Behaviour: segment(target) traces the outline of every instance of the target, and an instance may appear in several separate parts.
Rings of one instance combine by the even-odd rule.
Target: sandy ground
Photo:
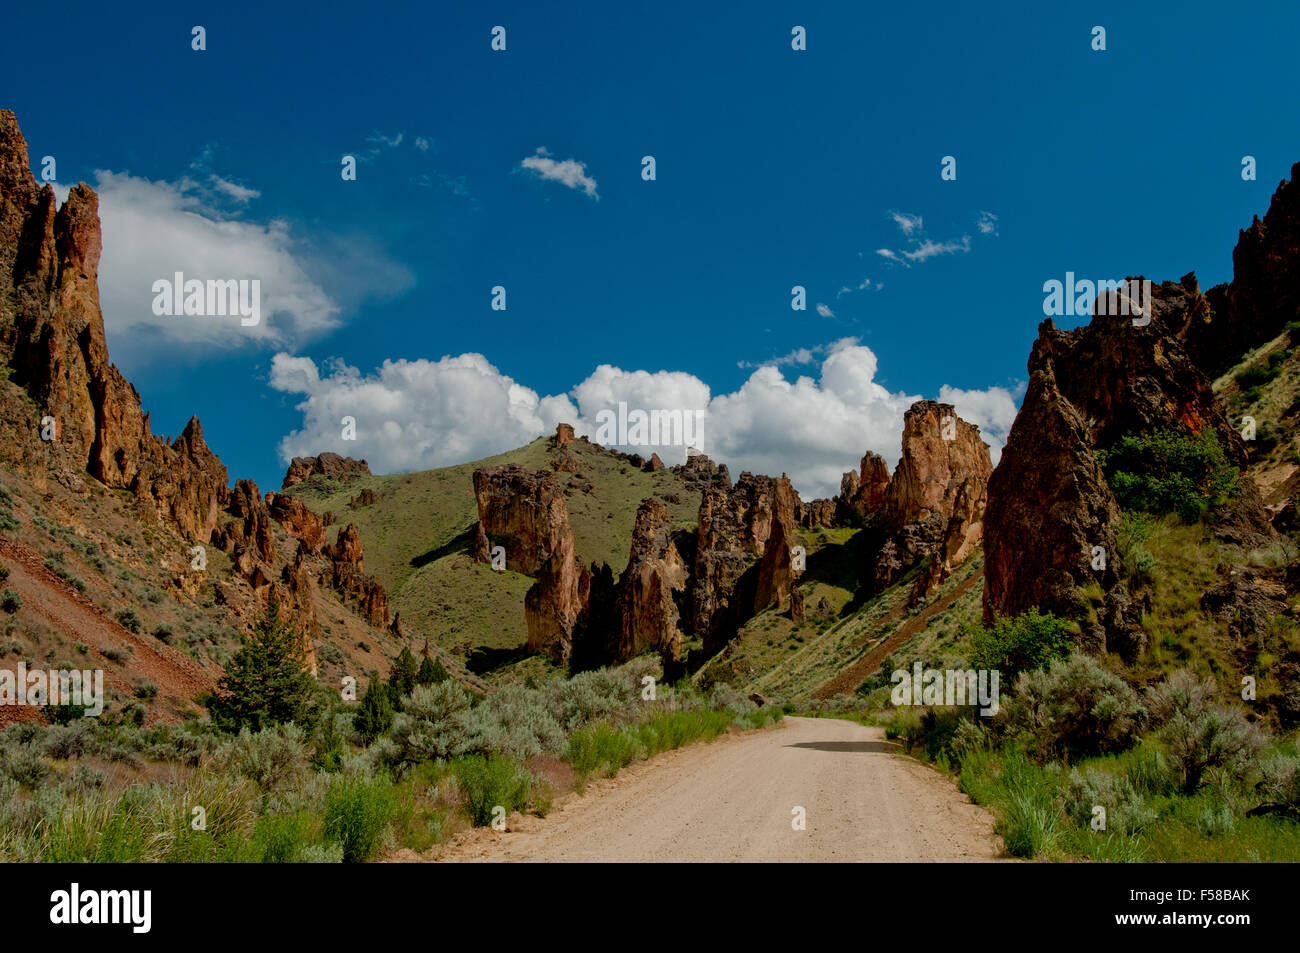
[[[782,727],[736,734],[674,751],[624,770],[614,779],[591,783],[584,796],[567,797],[547,818],[512,816],[509,831],[478,830],[458,835],[434,858],[441,861],[588,862],[633,861],[667,862],[686,861],[806,862],[825,861],[989,861],[1003,858],[990,813],[970,802],[949,778],[906,756],[878,729],[840,720],[787,718]],[[806,830],[792,829],[796,806],[806,811]]]

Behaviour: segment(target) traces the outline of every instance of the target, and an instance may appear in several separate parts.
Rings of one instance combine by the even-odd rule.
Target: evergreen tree
[[[271,725],[292,722],[305,727],[314,721],[315,711],[312,705],[314,682],[306,667],[304,646],[293,619],[282,619],[280,603],[272,593],[251,637],[245,637],[240,648],[227,665],[214,693],[207,698],[207,706],[214,724],[223,731],[237,732],[246,726],[255,732]]]
[[[394,707],[400,710],[401,706],[401,700],[412,691],[417,683],[418,670],[414,657],[408,647],[404,646],[391,671],[389,679],[390,699]]]
[[[440,660],[435,660],[430,656],[425,656],[422,661],[416,677],[417,684],[428,685],[438,684],[448,680],[450,676]]]
[[[367,746],[391,727],[395,715],[389,696],[389,689],[377,678],[372,678],[363,697],[354,720],[354,726]]]

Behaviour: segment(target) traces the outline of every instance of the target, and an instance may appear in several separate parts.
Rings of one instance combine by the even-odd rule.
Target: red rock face
[[[560,495],[559,506],[550,508],[552,520],[543,538],[550,549],[535,572],[536,581],[525,595],[525,613],[529,651],[546,653],[558,664],[567,663],[572,651],[574,629],[581,611],[579,584],[580,572],[575,560],[573,535],[568,522],[567,510]]]
[[[648,499],[642,503],[637,513],[628,565],[618,582],[616,602],[620,623],[620,637],[615,661],[624,661],[650,648],[656,649],[667,664],[675,663],[681,660],[682,640],[678,602],[684,599],[687,587],[688,567],[670,537],[671,523],[666,506],[657,499]]]
[[[1119,509],[1094,456],[1091,435],[1085,419],[1060,392],[1050,365],[1032,372],[1025,397],[989,485],[984,538],[985,577],[984,614],[989,623],[996,616],[1013,616],[1033,608],[1075,619],[1087,610],[1081,588],[1094,580],[1109,588],[1119,581],[1110,558],[1105,573],[1091,569],[1093,547],[1099,547],[1113,555]]]
[[[986,488],[992,467],[987,445],[981,439],[979,429],[958,417],[952,405],[920,400],[905,413],[901,460],[891,480],[887,478],[883,460],[871,453],[863,459],[863,472],[870,480],[860,486],[875,488],[866,493],[860,488],[860,499],[883,497],[871,521],[882,540],[874,570],[874,584],[878,589],[886,587],[922,559],[929,558],[929,565],[913,594],[918,599],[930,594],[980,543],[987,497]]]
[[[557,448],[569,443],[576,442],[576,437],[572,425],[563,423],[557,425],[556,432],[551,439],[551,447]]]
[[[886,460],[878,454],[868,451],[861,460],[858,478],[858,500],[864,513],[872,513],[884,507],[891,480]]]
[[[276,557],[270,512],[260,497],[257,485],[252,481],[240,479],[231,494],[228,509],[235,519],[227,524],[219,541],[225,551],[234,551],[238,548],[246,548],[264,562],[273,563]]]
[[[1140,627],[1140,607],[1115,572],[1115,527],[1120,510],[1093,453],[1125,436],[1167,431],[1196,434],[1208,429],[1217,435],[1229,459],[1244,467],[1246,456],[1240,437],[1221,415],[1208,381],[1176,337],[1197,305],[1194,276],[1152,287],[1152,321],[1134,326],[1132,317],[1096,314],[1088,326],[1061,333],[1050,320],[1043,322],[1029,362],[1030,385],[991,483],[985,525],[985,616],[1013,615],[1034,607],[1076,620],[1099,618],[1086,624],[1085,639],[1091,649],[1118,651],[1130,660],[1141,652],[1145,639]],[[1246,480],[1226,526],[1216,515],[1216,529],[1243,539],[1265,539],[1272,531],[1252,480]],[[1082,589],[1094,581],[1104,590],[1104,611],[1091,614]],[[1103,548],[1107,569],[1093,569],[1093,547]]]
[[[810,529],[825,527],[833,527],[838,525],[837,512],[837,501],[833,499],[817,499],[798,505],[796,512],[796,518],[799,526]]]
[[[227,471],[205,445],[196,419],[172,446],[151,433],[136,391],[109,361],[96,286],[101,240],[96,194],[83,183],[73,188],[60,209],[49,184],[38,188],[28,164],[27,147],[12,112],[2,110],[0,118],[0,310],[13,332],[0,347],[0,355],[12,370],[11,379],[27,390],[41,411],[57,420],[58,449],[70,462],[110,487],[132,489],[146,517],[171,523],[185,536],[202,542],[208,540],[227,492]]]
[[[1263,221],[1256,216],[1249,228],[1240,231],[1233,255],[1234,276],[1231,284],[1217,286],[1198,299],[1195,312],[1179,324],[1171,324],[1170,329],[1183,340],[1190,358],[1212,378],[1233,367],[1246,352],[1278,336],[1289,321],[1295,320],[1300,309],[1300,287],[1294,279],[1300,268],[1300,163],[1291,168],[1291,179],[1280,182]]]
[[[292,459],[282,483],[281,492],[317,474],[329,479],[344,480],[363,475],[370,475],[367,461],[344,457],[332,452],[326,452],[314,457],[296,457]]]
[[[318,677],[319,666],[313,640],[320,636],[320,627],[315,613],[314,600],[315,587],[305,566],[303,549],[300,545],[292,563],[286,565],[282,575],[284,594],[281,604],[291,611],[303,640],[303,647],[306,664],[313,677]]]
[[[700,507],[691,595],[693,629],[704,636],[706,652],[718,652],[755,610],[760,571],[751,567],[764,556],[775,522],[780,522],[782,540],[791,540],[795,534],[797,497],[786,478],[758,476],[745,472],[730,491],[708,486],[704,491]],[[776,567],[769,567],[769,574],[776,579]]]
[[[287,494],[270,492],[266,497],[267,508],[272,519],[278,523],[292,536],[300,541],[308,554],[319,555],[324,551],[327,542],[323,518],[312,511],[300,500]]]
[[[331,558],[334,562],[346,565],[358,571],[364,571],[363,560],[363,549],[359,532],[354,524],[349,523],[344,529],[340,530],[330,554]]]
[[[885,525],[899,530],[907,524],[921,523],[936,513],[946,519],[953,514],[960,487],[967,478],[986,481],[993,470],[987,445],[980,439],[979,429],[956,416],[953,406],[932,401],[917,401],[905,414],[900,462],[884,495],[883,508]]]
[[[1172,290],[1167,297],[1165,285],[1152,285],[1152,321],[1146,326],[1134,326],[1132,317],[1097,314],[1089,325],[1063,332],[1049,319],[1042,323],[1029,361],[1029,372],[1050,367],[1061,394],[1088,420],[1096,421],[1093,436],[1097,446],[1110,446],[1123,435],[1148,433],[1158,430],[1180,430],[1195,435],[1207,426],[1214,430],[1232,461],[1245,466],[1245,448],[1237,432],[1226,422],[1216,406],[1210,382],[1168,327],[1181,321],[1181,316],[1166,322],[1163,317],[1173,311],[1180,315],[1187,298],[1181,285],[1167,283]]]
[[[796,544],[795,533],[797,525],[794,516],[798,496],[784,473],[781,478],[773,481],[773,517],[770,531],[759,566],[753,610],[753,615],[762,612],[774,603],[780,608],[785,605],[795,579],[792,560],[792,547]]]
[[[862,458],[858,472],[849,471],[843,476],[840,495],[836,498],[836,519],[844,525],[864,525],[884,508],[890,483],[890,476],[886,462],[879,454],[868,451]]]
[[[537,576],[543,565],[568,535],[570,548],[572,541],[562,487],[551,473],[544,471],[533,472],[517,465],[476,469],[473,478],[479,514],[479,523],[491,546],[501,545],[506,549],[506,568],[528,575]]]

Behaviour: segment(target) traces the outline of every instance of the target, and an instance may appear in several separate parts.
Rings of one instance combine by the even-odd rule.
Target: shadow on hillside
[[[414,568],[420,568],[446,556],[461,553],[469,553],[472,548],[477,520],[459,534],[441,546],[412,558],[408,563]]]
[[[846,742],[804,742],[785,745],[784,747],[808,749],[829,752],[874,753],[888,753],[902,751],[901,746],[892,742],[874,741]]]
[[[526,643],[519,646],[510,648],[495,648],[484,646],[475,647],[470,653],[466,661],[466,666],[470,672],[476,675],[483,675],[504,666],[528,657],[529,653]]]

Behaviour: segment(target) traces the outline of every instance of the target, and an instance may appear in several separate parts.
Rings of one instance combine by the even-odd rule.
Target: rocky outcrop
[[[688,490],[701,491],[711,488],[730,491],[732,484],[728,469],[725,464],[716,464],[703,453],[693,453],[688,451],[686,462],[669,468],[681,478]]]
[[[557,425],[556,432],[549,441],[552,448],[558,448],[577,440],[572,425],[565,423],[561,423]]]
[[[370,475],[367,461],[344,457],[332,452],[326,452],[313,457],[296,457],[291,460],[281,487],[283,491],[316,475],[320,475],[328,479],[345,481],[363,475]]]
[[[679,627],[680,605],[684,604],[687,588],[688,568],[671,537],[672,522],[664,503],[652,498],[643,502],[637,512],[628,565],[618,581],[616,603],[619,622],[619,640],[615,662],[625,661],[648,649],[658,650],[666,665],[674,665],[682,659],[682,634]]]
[[[548,505],[550,523],[542,537],[543,544],[549,546],[534,573],[536,580],[525,595],[525,615],[528,637],[528,649],[533,652],[546,652],[558,665],[568,662],[572,651],[574,630],[582,609],[579,588],[580,571],[575,558],[574,541],[562,495],[558,495],[559,506]],[[506,565],[510,565],[509,548]],[[547,490],[542,493],[549,497],[551,491]]]
[[[473,475],[480,527],[492,546],[500,545],[505,548],[507,569],[536,577],[567,535],[571,551],[572,537],[563,491],[555,476],[547,471],[533,471],[513,465],[477,469]]]
[[[797,495],[784,473],[781,478],[772,482],[772,518],[771,527],[759,565],[752,614],[758,614],[774,604],[779,610],[786,604],[795,580],[792,556],[792,549],[796,544],[795,534],[797,523],[794,516],[797,504]]]
[[[863,458],[863,472],[871,472],[873,491],[863,493],[864,482],[859,485],[860,500],[873,502],[882,495],[873,517],[873,531],[881,540],[874,570],[874,587],[882,590],[922,560],[929,560],[914,592],[915,599],[930,594],[979,544],[982,537],[984,512],[987,501],[987,482],[993,470],[988,448],[981,438],[979,428],[957,417],[953,405],[919,400],[905,413],[900,463],[881,494],[883,460],[871,454]]]
[[[313,512],[300,500],[288,494],[268,492],[266,496],[267,508],[271,518],[282,526],[287,533],[300,541],[307,552],[312,555],[320,555],[326,547],[326,536],[324,519]]]
[[[254,481],[239,479],[230,495],[228,511],[235,518],[227,523],[217,536],[217,541],[225,551],[235,553],[245,549],[265,563],[273,563],[276,558],[271,513],[261,497]]]
[[[1120,511],[1094,456],[1092,438],[1085,418],[1060,392],[1050,365],[1032,372],[1022,406],[1010,431],[998,465],[989,482],[989,501],[985,516],[984,549],[985,571],[984,612],[986,621],[992,622],[995,615],[1013,616],[1034,608],[1068,618],[1083,617],[1088,606],[1082,588],[1094,580],[1109,589],[1119,583],[1115,568],[1115,529]],[[1094,547],[1108,556],[1105,570],[1092,570]]]
[[[1206,378],[1176,336],[1188,308],[1197,308],[1194,276],[1152,287],[1151,322],[1142,325],[1099,300],[1092,323],[1065,333],[1044,320],[1029,361],[1030,380],[1026,395],[990,484],[985,524],[985,618],[1017,614],[1033,607],[1081,622],[1085,646],[1095,651],[1117,651],[1131,660],[1146,644],[1139,617],[1150,591],[1132,592],[1116,572],[1115,530],[1120,510],[1094,454],[1125,437],[1165,432],[1193,435],[1209,430],[1217,436],[1229,460],[1241,468],[1247,462],[1244,444],[1220,412]],[[1273,532],[1252,480],[1242,479],[1240,499],[1214,518],[1230,522],[1219,531],[1240,540],[1264,540]],[[1083,591],[1094,582],[1104,593],[1100,606]]]
[[[74,471],[85,471],[108,487],[132,490],[144,517],[169,524],[191,540],[207,541],[225,502],[228,474],[203,441],[201,428],[193,418],[174,444],[152,434],[137,392],[109,360],[97,287],[101,240],[97,195],[84,183],[73,187],[61,208],[49,184],[38,186],[30,170],[27,146],[12,112],[0,109],[0,362],[8,365],[10,380],[23,388],[37,405],[38,417],[53,417],[56,437],[52,450]]]
[[[836,500],[836,519],[843,525],[865,525],[874,515],[883,509],[890,483],[890,476],[886,461],[879,454],[869,451],[861,459],[859,470],[845,473],[841,482],[841,491]]]
[[[582,610],[579,589],[581,570],[575,559],[574,542],[563,491],[552,471],[534,471],[515,465],[476,469],[473,481],[479,516],[472,553],[476,561],[487,562],[492,548],[499,545],[505,549],[506,568],[536,578],[524,599],[529,651],[548,653],[557,663],[567,662],[572,651],[574,630]]]
[[[839,525],[837,518],[837,498],[812,500],[806,503],[801,502],[796,511],[796,519],[799,526],[808,529],[827,528]]]
[[[704,637],[706,653],[718,651],[743,623],[754,614],[760,575],[756,562],[762,560],[775,523],[779,523],[782,541],[793,540],[797,523],[794,510],[798,498],[784,476],[778,479],[744,472],[733,489],[705,487],[699,513],[691,597],[692,629]],[[773,565],[768,572],[776,579],[777,568]]]
[[[302,637],[306,664],[314,678],[319,674],[319,666],[314,643],[321,633],[314,606],[314,585],[306,567],[304,550],[301,543],[292,562],[285,566],[282,577],[285,594],[281,601],[292,613],[299,632]]]
[[[1097,300],[1097,313],[1089,325],[1061,332],[1049,318],[1041,324],[1029,363],[1030,373],[1050,365],[1060,392],[1092,426],[1095,445],[1109,448],[1122,436],[1168,430],[1196,433],[1209,426],[1218,436],[1232,462],[1244,467],[1247,457],[1241,438],[1223,417],[1216,404],[1210,382],[1169,329],[1163,316],[1185,306],[1186,294],[1182,284],[1152,285],[1152,321],[1144,326],[1134,325],[1132,317],[1101,313],[1106,306],[1102,297]]]
[[[345,565],[360,572],[364,571],[363,560],[363,548],[359,532],[355,524],[349,523],[345,528],[339,531],[335,543],[330,551],[330,558],[336,563]]]
[[[388,599],[386,591],[376,578],[365,573],[362,541],[357,527],[350,523],[338,532],[334,545],[325,547],[324,553],[330,561],[328,581],[333,589],[355,606],[361,616],[371,625],[377,628],[385,628],[389,623]]]
[[[1300,286],[1295,277],[1300,270],[1300,166],[1299,162],[1291,168],[1291,178],[1280,183],[1262,220],[1256,215],[1249,228],[1240,231],[1233,255],[1234,278],[1229,285],[1212,288],[1206,295],[1206,305],[1196,319],[1181,327],[1172,323],[1170,329],[1183,339],[1193,360],[1212,378],[1235,365],[1243,354],[1279,335],[1289,321],[1295,320],[1300,309]]]

